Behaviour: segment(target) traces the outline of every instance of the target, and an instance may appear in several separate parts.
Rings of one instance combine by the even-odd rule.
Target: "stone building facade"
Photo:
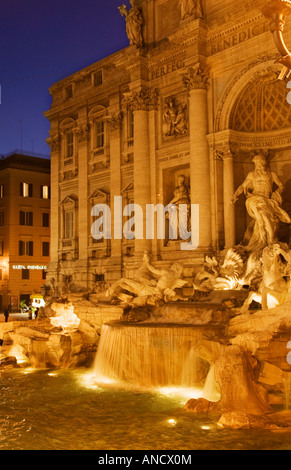
[[[20,301],[24,300],[28,307],[31,294],[40,294],[42,286],[45,282],[46,274],[50,259],[50,159],[14,153],[0,161],[0,310],[11,306],[13,310],[18,310]]]
[[[175,0],[137,0],[127,12],[121,8],[121,14],[125,17],[130,46],[64,79],[51,87],[52,107],[45,114],[51,125],[50,131],[52,194],[51,207],[52,227],[50,277],[60,283],[64,277],[88,289],[98,280],[112,281],[124,276],[132,277],[140,264],[144,251],[150,252],[152,263],[160,267],[168,267],[177,260],[183,264],[185,276],[190,279],[203,264],[205,255],[224,250],[242,242],[248,223],[243,196],[236,206],[230,202],[234,192],[253,166],[252,159],[255,152],[262,151],[268,156],[271,167],[280,175],[285,185],[284,208],[291,213],[291,108],[286,99],[287,93],[286,82],[277,79],[283,66],[275,64],[278,54],[271,35],[268,22],[261,12],[264,0],[248,0],[241,2],[230,0],[179,1]],[[110,205],[114,219],[114,196],[122,196],[124,205],[133,202],[145,208],[146,204],[169,204],[182,174],[192,204],[200,205],[199,246],[195,251],[180,251],[180,242],[146,238],[133,240],[114,238],[95,241],[91,233],[93,219],[91,212],[94,204],[103,203]],[[281,237],[290,240],[285,226]],[[286,37],[291,36],[291,28],[286,27]],[[140,23],[129,23],[139,17]]]

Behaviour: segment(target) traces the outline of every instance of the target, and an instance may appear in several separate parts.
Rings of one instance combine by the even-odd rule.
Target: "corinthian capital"
[[[188,73],[184,74],[183,77],[183,82],[188,91],[190,91],[194,89],[208,89],[209,79],[209,74],[207,69],[203,67],[199,62],[195,67],[193,67],[189,68]]]
[[[130,109],[134,111],[137,110],[144,110],[148,111],[152,109],[158,109],[159,95],[157,89],[153,90],[150,88],[141,88],[141,89],[124,94],[124,98],[123,103]]]

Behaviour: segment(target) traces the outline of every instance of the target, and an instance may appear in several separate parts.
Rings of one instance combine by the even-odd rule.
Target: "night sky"
[[[77,71],[129,45],[125,30],[125,21],[118,11],[118,6],[123,3],[129,5],[129,1],[119,0],[1,0],[0,17],[0,77],[1,93],[0,116],[0,156],[19,148],[25,151],[49,155],[49,148],[46,142],[49,131],[49,124],[43,113],[51,107],[51,97],[48,90],[51,85]]]

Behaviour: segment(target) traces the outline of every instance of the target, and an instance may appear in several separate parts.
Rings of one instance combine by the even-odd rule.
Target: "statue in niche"
[[[198,18],[202,19],[203,18],[203,14],[201,0],[179,0],[179,6],[181,10],[181,18],[182,20],[186,19],[191,16],[194,16],[196,20]]]
[[[164,137],[171,136],[183,135],[187,134],[188,130],[188,126],[186,110],[186,105],[185,107],[181,104],[176,104],[175,99],[170,99],[170,101],[165,105],[163,117],[163,133]]]
[[[261,152],[253,158],[253,162],[256,168],[248,174],[245,180],[235,193],[231,202],[235,203],[240,195],[244,193],[246,197],[246,204],[247,212],[253,220],[246,234],[247,244],[245,248],[247,252],[259,252],[267,246],[273,245],[276,241],[276,235],[280,222],[290,224],[291,220],[288,214],[282,208],[282,194],[284,190],[284,186],[278,175],[274,172],[270,170],[266,157]]]
[[[178,239],[187,240],[188,236],[191,231],[191,220],[190,215],[191,203],[189,187],[186,183],[186,179],[185,175],[181,174],[178,179],[178,184],[174,191],[174,195],[173,199],[169,202],[169,223],[170,227],[175,227],[179,225],[179,230]]]
[[[125,4],[118,7],[120,14],[125,17],[126,21],[126,32],[131,46],[143,47],[142,27],[144,22],[143,14],[140,8],[138,8],[138,4],[137,0],[130,0],[130,4],[132,5],[132,8],[128,10]]]

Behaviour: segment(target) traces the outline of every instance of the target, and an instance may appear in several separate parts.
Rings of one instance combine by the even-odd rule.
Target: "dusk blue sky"
[[[51,97],[48,90],[51,85],[69,75],[129,45],[125,30],[125,21],[118,11],[118,6],[123,3],[129,5],[128,1],[120,0],[1,0],[0,19],[0,77],[1,93],[0,116],[0,156],[21,148],[26,151],[49,155],[49,148],[46,142],[49,131],[49,124],[43,113],[51,107]]]

